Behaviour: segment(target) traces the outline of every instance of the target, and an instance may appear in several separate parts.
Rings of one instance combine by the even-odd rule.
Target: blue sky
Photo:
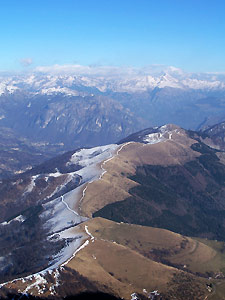
[[[11,0],[0,0],[0,71],[23,70],[45,65],[64,64],[133,66],[138,67],[155,64],[170,65],[189,71],[210,72],[225,72],[225,0],[220,0],[119,0]]]

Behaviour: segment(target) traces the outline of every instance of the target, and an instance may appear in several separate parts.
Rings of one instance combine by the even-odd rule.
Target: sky
[[[152,65],[161,65],[174,66],[189,72],[225,72],[225,0],[102,0],[0,0],[0,71],[14,71],[29,70],[38,66],[65,65],[69,64],[90,65],[127,66],[142,67]]]

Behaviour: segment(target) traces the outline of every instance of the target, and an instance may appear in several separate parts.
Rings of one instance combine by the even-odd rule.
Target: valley
[[[211,126],[225,121],[224,97],[225,81],[224,76],[216,74],[203,74],[188,73],[178,69],[170,67],[161,70],[133,69],[122,70],[117,68],[106,70],[94,67],[84,68],[77,66],[78,70],[70,73],[57,71],[51,72],[44,68],[25,74],[20,74],[12,76],[0,75],[0,118],[1,140],[0,177],[5,178],[19,172],[23,172],[45,161],[58,155],[77,148],[98,146],[115,143],[133,133],[145,128],[172,123],[186,129],[207,131]]]

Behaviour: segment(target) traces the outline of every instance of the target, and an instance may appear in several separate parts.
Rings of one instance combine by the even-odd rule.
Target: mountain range
[[[31,72],[20,74],[2,74],[0,78],[0,129],[3,136],[2,150],[12,163],[7,167],[4,161],[0,161],[1,178],[24,170],[66,151],[81,147],[92,147],[116,142],[132,133],[147,127],[159,126],[170,123],[176,124],[186,129],[197,130],[205,130],[212,126],[225,120],[225,107],[224,102],[225,78],[224,74],[202,74],[186,73],[178,68],[156,66],[142,69],[110,67],[56,66],[51,67],[40,67]],[[25,143],[29,153],[36,153],[23,166],[16,154],[14,149],[18,149]],[[15,147],[9,142],[10,136],[14,136],[19,141]]]
[[[225,176],[224,146],[215,137],[219,131],[218,126],[207,132],[197,132],[183,129],[176,125],[169,124],[140,131],[129,136],[117,143],[91,148],[83,148],[70,151],[14,177],[2,180],[0,187],[1,192],[0,227],[1,236],[0,265],[1,297],[6,297],[9,293],[13,294],[59,299],[69,295],[75,295],[86,291],[93,292],[100,291],[120,298],[131,299],[222,299],[225,284],[224,280],[225,218],[224,210]]]
[[[225,237],[225,97],[225,74],[191,74],[175,68],[156,66],[142,69],[92,66],[57,66],[40,68],[25,74],[2,74],[0,80],[0,282],[0,299],[63,299],[69,296],[85,297],[86,292],[97,296],[104,295],[118,299],[197,299],[222,300],[225,292],[225,266],[224,261]]]

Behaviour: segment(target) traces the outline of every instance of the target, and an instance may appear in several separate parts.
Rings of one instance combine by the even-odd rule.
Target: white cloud
[[[56,65],[48,66],[39,66],[34,69],[35,72],[60,74],[62,73],[87,76],[109,76],[111,77],[125,75],[127,76],[136,74],[138,70],[134,68],[130,67],[105,66],[98,66],[94,65],[90,66],[86,66],[75,64],[70,64],[62,65],[54,64]]]
[[[22,58],[20,61],[21,64],[25,67],[30,66],[33,62],[32,58]]]
[[[183,70],[173,66],[157,65],[151,65],[143,67],[117,66],[90,65],[88,66],[76,64],[67,64],[61,65],[57,64],[49,66],[40,66],[36,67],[33,71],[37,73],[50,74],[57,75],[66,75],[86,77],[91,78],[94,80],[111,80],[111,84],[118,82],[125,84],[129,81],[131,85],[148,85],[147,81],[152,84],[157,84],[162,81],[168,85],[168,80],[172,82],[173,80],[173,87],[177,81],[181,82],[188,79],[190,81],[195,85],[195,81],[202,80],[208,82],[216,82],[217,86],[220,83],[217,81],[225,82],[225,74],[221,73],[190,73],[183,71]],[[188,82],[184,82],[180,85],[186,84]]]
[[[158,65],[153,65],[142,67],[118,66],[113,66],[91,65],[87,66],[76,64],[66,64],[62,65],[56,64],[49,66],[39,66],[34,69],[35,72],[46,73],[63,74],[68,74],[85,76],[89,76],[110,77],[110,78],[117,77],[131,77],[140,75],[144,76],[148,75],[157,76],[163,75],[166,72],[174,74],[181,75],[185,73],[180,69],[176,68],[172,66]]]

